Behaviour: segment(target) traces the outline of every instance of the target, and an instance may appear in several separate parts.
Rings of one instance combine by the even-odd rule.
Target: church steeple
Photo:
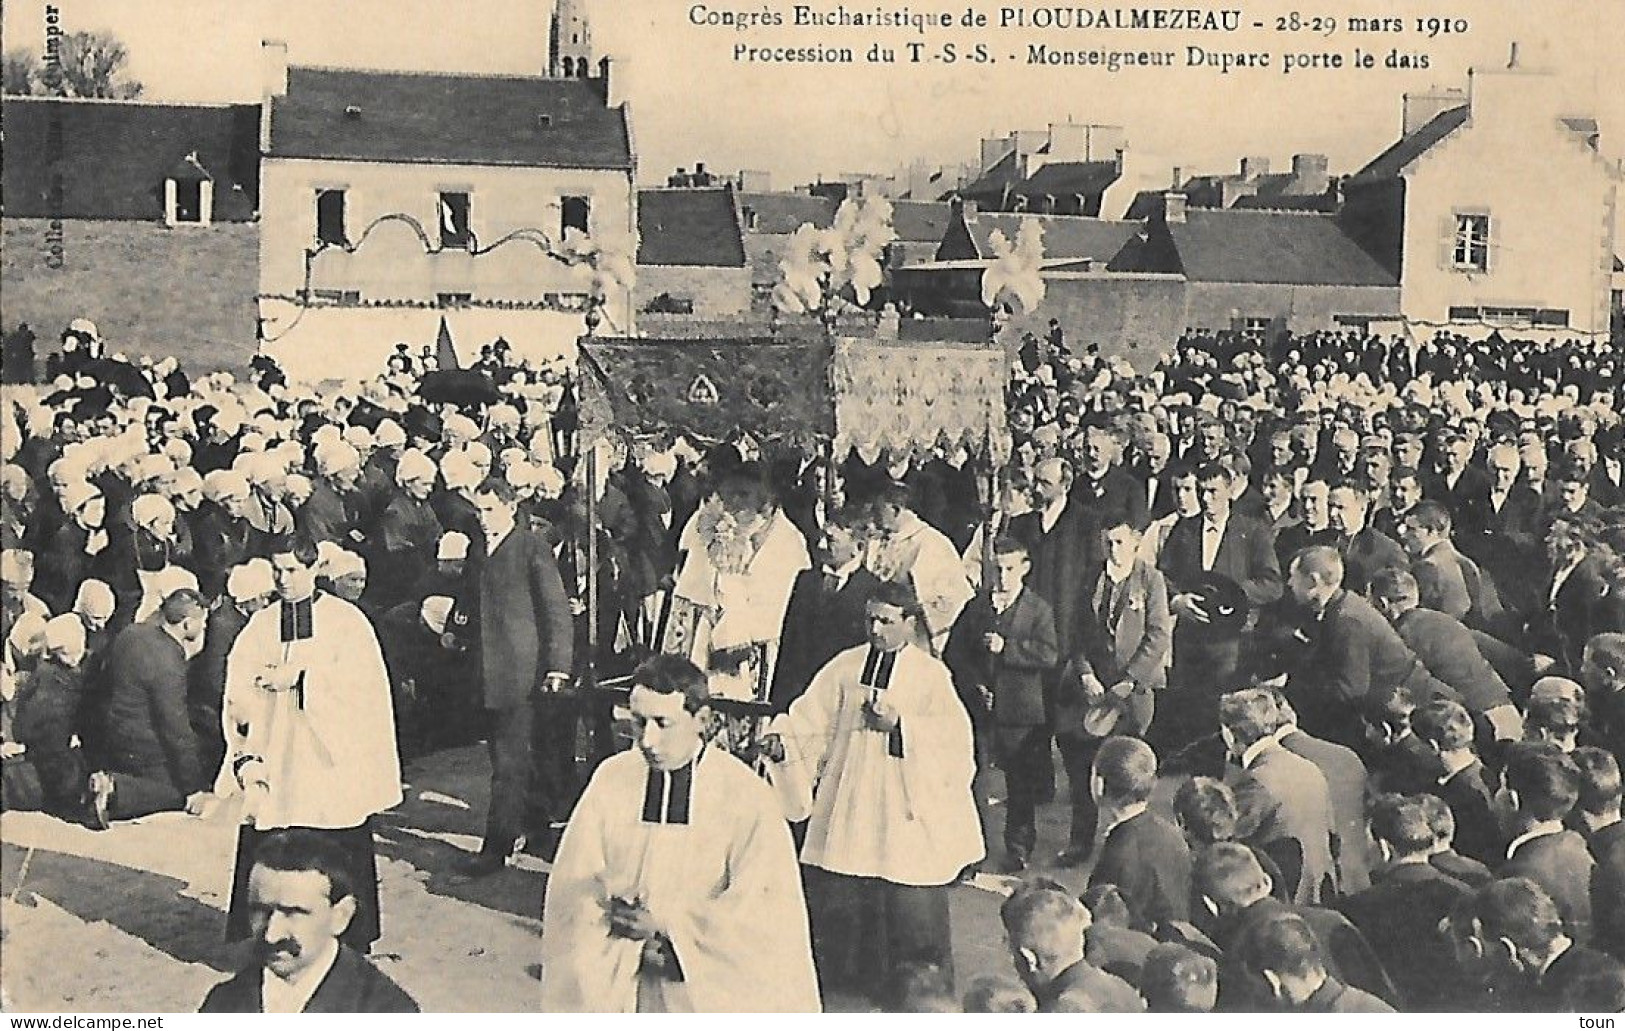
[[[551,26],[549,54],[549,74],[555,77],[587,78],[594,74],[590,24],[586,9],[586,0],[556,0]]]

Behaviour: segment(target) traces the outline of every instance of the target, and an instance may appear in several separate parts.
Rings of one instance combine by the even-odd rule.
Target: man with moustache
[[[253,934],[254,960],[246,969],[210,990],[199,1011],[206,1013],[417,1013],[415,1000],[340,939],[357,913],[356,889],[343,850],[309,831],[287,830],[270,835],[258,850],[248,877],[248,920]]]

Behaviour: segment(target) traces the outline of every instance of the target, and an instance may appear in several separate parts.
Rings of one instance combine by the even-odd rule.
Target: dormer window
[[[165,181],[165,221],[167,226],[191,225],[206,226],[212,224],[213,190],[212,178],[193,152],[176,164]]]
[[[360,118],[362,112],[360,107],[355,105],[348,105],[345,109],[344,114],[346,118],[354,120]]]

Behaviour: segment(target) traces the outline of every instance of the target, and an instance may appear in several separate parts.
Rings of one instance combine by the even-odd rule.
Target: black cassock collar
[[[306,640],[313,638],[313,602],[320,595],[319,591],[314,593],[308,598],[292,602],[284,600],[279,603],[280,640],[284,643]]]
[[[888,689],[900,651],[881,652],[871,645],[868,650],[860,679],[860,686],[875,692],[882,692]],[[894,758],[904,758],[904,743],[901,722],[888,733],[888,755]]]
[[[690,823],[694,770],[704,753],[704,745],[691,762],[674,771],[667,772],[648,768],[641,818],[643,823],[685,825]]]

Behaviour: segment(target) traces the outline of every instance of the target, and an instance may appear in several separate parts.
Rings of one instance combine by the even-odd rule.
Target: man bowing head
[[[706,677],[695,665],[675,655],[655,655],[635,671],[628,705],[636,749],[616,754],[600,764],[567,825],[548,884],[543,913],[543,1012],[816,1012],[820,1006],[801,885],[790,834],[777,799],[764,782],[724,749],[708,746],[702,734],[710,708]]]

